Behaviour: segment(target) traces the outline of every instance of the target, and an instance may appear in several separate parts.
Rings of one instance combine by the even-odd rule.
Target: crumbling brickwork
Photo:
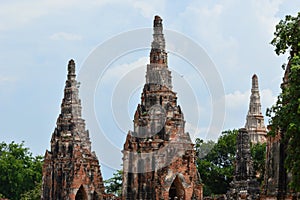
[[[243,128],[239,130],[237,137],[237,148],[236,152],[235,171],[234,178],[231,184],[230,190],[227,195],[229,200],[240,200],[238,199],[252,200],[259,199],[259,195],[260,191],[259,184],[255,177],[255,173],[253,167],[253,162],[251,157],[250,144],[250,138],[248,133],[246,129]]]
[[[263,194],[261,199],[272,200],[290,200],[300,198],[300,194],[297,194],[289,189],[288,186],[291,180],[291,174],[288,173],[286,168],[285,168],[284,164],[286,157],[286,152],[287,144],[285,140],[283,140],[285,132],[286,131],[282,130],[277,132],[275,136],[269,135],[267,139],[266,168],[264,178]],[[290,64],[288,64],[283,78],[283,83],[280,85],[283,90],[288,84],[290,69]],[[270,125],[269,129],[273,129]]]
[[[94,152],[91,151],[91,144],[88,130],[85,129],[85,123],[81,116],[81,102],[78,93],[78,82],[76,81],[75,64],[73,60],[70,60],[68,66],[68,73],[64,91],[64,97],[61,106],[61,112],[57,120],[56,127],[52,135],[51,142],[51,150],[46,152],[43,167],[43,173],[42,200],[99,200],[103,199],[104,187],[100,170],[99,162]]]
[[[123,176],[122,199],[126,200],[139,199],[148,200],[175,199],[202,199],[202,186],[195,162],[195,154],[189,134],[184,131],[185,122],[183,113],[180,107],[177,103],[176,93],[172,91],[171,73],[168,68],[167,59],[167,54],[165,48],[165,41],[163,33],[162,19],[158,16],[155,16],[154,23],[154,30],[152,46],[150,54],[150,63],[147,67],[146,80],[141,97],[141,104],[138,105],[134,117],[134,130],[129,132],[124,145],[123,156]]]

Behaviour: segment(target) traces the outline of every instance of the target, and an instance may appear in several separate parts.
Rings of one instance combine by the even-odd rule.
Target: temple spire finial
[[[162,20],[157,14],[154,19],[153,26],[154,31],[154,35],[152,36],[162,36],[163,38],[163,29]]]
[[[154,18],[153,27],[153,40],[151,45],[150,60],[150,64],[147,65],[146,79],[146,83],[149,84],[153,84],[162,86],[167,87],[172,90],[172,86],[171,73],[168,68],[167,55],[167,53],[165,49],[165,39],[163,33],[163,29],[162,20],[159,16],[155,16]]]
[[[255,73],[252,77],[252,90],[258,90],[258,78],[256,74]]]
[[[164,36],[163,31],[162,19],[158,16],[155,16],[153,24],[153,41],[151,47],[150,59],[150,63],[167,64],[167,54],[165,51],[165,40]]]
[[[73,59],[71,59],[68,64],[68,80],[75,80],[76,76],[75,71],[75,63]]]

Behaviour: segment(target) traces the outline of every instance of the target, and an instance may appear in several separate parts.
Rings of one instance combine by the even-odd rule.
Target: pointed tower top
[[[259,91],[258,78],[256,74],[255,73],[252,77],[252,83],[251,94],[250,98],[249,109],[246,121],[246,123],[245,127],[249,133],[251,142],[254,143],[261,143],[265,142],[266,129],[264,123],[264,118],[261,111],[261,107],[260,96]]]
[[[258,82],[258,78],[256,74],[255,73],[252,77],[252,84],[250,100],[249,110],[249,114],[256,114],[261,115],[261,107],[260,98]]]
[[[75,80],[76,76],[75,71],[75,63],[73,59],[71,59],[68,64],[68,80]]]
[[[58,138],[66,136],[70,136],[78,139],[86,149],[91,149],[88,131],[85,128],[85,123],[81,116],[82,109],[81,105],[81,101],[79,95],[78,83],[76,79],[75,68],[75,64],[74,60],[70,60],[67,67],[68,71],[67,79],[65,85],[64,92],[64,96],[62,100],[61,107],[61,112],[57,120],[57,127],[52,136],[53,138],[57,137]],[[54,151],[55,147],[52,147],[52,151]]]
[[[149,84],[149,83],[167,87],[170,89],[172,89],[171,77],[171,73],[168,69],[167,58],[167,53],[165,50],[165,37],[164,39],[162,20],[157,14],[154,18],[153,27],[153,40],[151,45],[150,60],[150,65],[147,65],[146,79],[146,83]]]
[[[252,90],[258,90],[259,89],[258,86],[258,78],[256,74],[255,73],[252,77]]]
[[[153,28],[153,32],[154,30],[153,36],[152,49],[163,51],[165,51],[165,39],[163,34],[163,30],[162,19],[158,16],[157,15],[154,17]]]
[[[162,27],[162,20],[160,16],[156,15],[154,18],[154,27]]]

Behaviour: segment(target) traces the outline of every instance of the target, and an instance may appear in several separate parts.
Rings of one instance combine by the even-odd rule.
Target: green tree
[[[196,145],[195,143],[196,153],[198,155],[197,164],[197,168],[200,174],[202,181],[204,184],[204,196],[210,196],[220,194],[225,194],[229,189],[230,183],[233,179],[235,162],[236,146],[236,142],[238,130],[229,130],[223,132],[216,143],[212,141],[204,142],[200,139],[196,139]],[[254,169],[257,173],[259,182],[262,184],[265,167],[265,160],[266,144],[256,144],[251,146],[251,154],[253,161],[253,165]],[[201,157],[203,149],[206,154],[205,156]],[[209,148],[211,151],[207,152]]]
[[[204,158],[212,149],[216,143],[212,140],[207,140],[209,141],[205,142],[202,140],[198,138],[196,138],[195,145],[196,153],[198,158]]]
[[[40,181],[40,182],[36,184],[36,185],[33,189],[26,192],[21,195],[21,199],[19,200],[39,200],[41,199],[42,189],[42,181]]]
[[[122,195],[122,170],[117,170],[117,172],[113,174],[113,177],[109,179],[104,181],[105,186],[106,190],[106,193],[110,193],[115,195],[119,197]]]
[[[224,194],[229,188],[229,183],[233,180],[234,164],[236,148],[236,142],[237,130],[232,130],[234,131],[228,130],[230,131],[224,131],[216,143],[208,154],[202,158],[197,159],[197,167],[199,172],[201,176],[202,181],[204,184],[204,195],[209,196],[213,194]],[[196,151],[198,155],[201,155],[201,146],[208,146],[213,144],[210,140],[206,143],[201,140],[196,140]]]
[[[12,142],[9,144],[2,142],[0,145],[0,193],[6,197],[12,200],[19,200],[22,194],[29,190],[33,189],[36,185],[36,184],[41,182],[42,176],[42,157],[38,156],[34,157],[28,148],[24,148],[24,142],[19,144]]]
[[[271,117],[269,122],[272,128],[269,135],[274,135],[278,133],[281,133],[283,143],[286,145],[286,153],[285,166],[288,172],[292,173],[292,180],[290,186],[294,191],[300,192],[300,119],[300,50],[300,11],[297,16],[293,17],[289,15],[285,17],[285,19],[280,21],[276,28],[274,35],[275,37],[270,43],[275,46],[275,52],[279,55],[289,52],[287,68],[284,63],[284,68],[286,67],[287,80],[286,84],[282,87],[282,91],[277,100],[276,104],[267,110],[267,116]]]
[[[251,154],[253,161],[253,166],[254,170],[256,173],[257,181],[262,185],[264,177],[265,170],[266,152],[266,143],[262,144],[258,144],[260,143],[256,144],[251,144]]]

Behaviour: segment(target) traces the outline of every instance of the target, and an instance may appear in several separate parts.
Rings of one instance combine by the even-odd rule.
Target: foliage
[[[300,120],[300,50],[300,11],[297,17],[286,16],[284,21],[282,19],[276,27],[275,37],[270,43],[275,46],[275,51],[278,55],[283,54],[288,50],[290,53],[286,72],[288,76],[287,83],[282,87],[282,91],[277,100],[276,104],[267,110],[267,116],[271,117],[270,122],[269,122],[272,128],[270,135],[274,135],[279,132],[281,133],[284,144],[286,144],[286,151],[285,167],[292,175],[292,180],[290,186],[294,191],[300,192]]]
[[[211,196],[221,194],[225,194],[229,189],[230,183],[233,179],[234,171],[234,166],[236,150],[236,142],[238,130],[229,130],[223,132],[221,136],[216,143],[212,141],[203,142],[205,141],[196,138],[196,152],[198,156],[197,163],[197,167],[204,185],[204,196]],[[253,161],[253,166],[255,170],[259,176],[258,181],[262,184],[265,167],[265,162],[266,144],[255,144],[251,146],[251,153]],[[202,153],[199,151],[207,151],[207,149],[212,149],[205,156],[201,157]]]
[[[204,196],[208,196],[214,194],[224,194],[229,188],[229,184],[233,178],[234,167],[233,163],[234,163],[236,148],[236,142],[237,130],[230,131],[230,130],[222,133],[221,137],[218,140],[207,155],[197,160],[197,167],[199,172],[201,176],[202,181],[204,184]],[[210,141],[206,143],[201,140],[196,140],[196,150],[197,154],[202,154],[199,152],[202,146],[210,146],[214,144]]]
[[[12,142],[9,144],[2,142],[0,145],[0,193],[6,197],[12,200],[19,200],[21,195],[27,191],[33,189],[37,183],[41,182],[42,176],[42,157],[40,156],[34,157],[28,148],[24,148],[24,142],[19,144]]]
[[[117,172],[113,174],[113,177],[109,179],[104,181],[105,186],[106,190],[106,193],[111,193],[119,197],[122,195],[122,170],[117,170]]]
[[[41,199],[42,189],[42,181],[40,181],[40,182],[36,184],[36,185],[33,189],[28,191],[21,195],[21,200],[39,200]]]
[[[208,140],[207,142],[205,142],[202,140],[198,138],[196,138],[195,145],[196,153],[198,158],[203,158],[211,151],[215,144],[216,143],[212,140]]]
[[[256,177],[258,182],[259,182],[261,186],[264,178],[265,170],[266,152],[266,143],[262,144],[258,144],[260,143],[256,144],[252,144],[251,147],[251,154],[253,161],[253,166],[254,170],[256,173]]]
[[[300,12],[299,12],[297,17],[295,17],[288,15],[285,18],[285,20],[281,20],[276,26],[276,30],[274,34],[274,36],[275,36],[271,42],[272,45],[275,46],[275,51],[277,55],[284,54],[288,49],[293,57],[294,52],[295,53],[299,54],[300,45],[299,40],[300,42],[300,27],[299,23],[300,17]]]

